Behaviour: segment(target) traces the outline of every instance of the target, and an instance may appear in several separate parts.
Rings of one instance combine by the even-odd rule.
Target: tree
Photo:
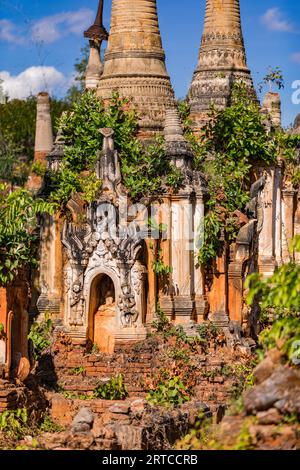
[[[269,67],[268,71],[262,82],[259,85],[259,90],[261,93],[265,85],[269,85],[269,91],[272,92],[274,84],[279,90],[283,89],[285,85],[283,75],[281,69],[278,67],[272,69],[272,67]]]
[[[34,150],[36,115],[36,98],[31,96],[25,100],[14,99],[6,102],[0,105],[0,180],[4,180],[15,185],[22,185],[27,179],[29,168],[29,163],[33,160]],[[51,106],[52,121],[56,127],[58,118],[61,113],[69,107],[64,101],[52,99]]]
[[[24,268],[36,263],[35,254],[35,243],[37,239],[36,229],[37,225],[37,215],[45,213],[53,213],[52,205],[40,199],[34,199],[28,191],[23,188],[12,191],[6,184],[0,183],[0,285],[4,286],[12,282],[20,269]]]
[[[71,104],[79,99],[85,88],[85,72],[88,64],[89,54],[89,46],[84,46],[86,47],[80,49],[81,57],[76,60],[74,65],[75,73],[75,79],[74,77],[75,84],[72,85],[67,92],[66,98],[65,99],[68,104]]]

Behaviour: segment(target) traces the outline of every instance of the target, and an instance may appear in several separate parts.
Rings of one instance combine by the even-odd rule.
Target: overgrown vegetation
[[[100,380],[94,390],[94,398],[100,398],[106,400],[125,400],[128,395],[128,392],[124,382],[124,378],[122,374],[118,374],[116,377],[112,377],[106,382]]]
[[[293,261],[278,267],[272,277],[268,279],[262,279],[259,274],[254,274],[248,277],[248,288],[249,286],[248,302],[251,306],[254,302],[259,302],[259,304],[262,314],[271,316],[273,320],[260,335],[259,340],[262,356],[270,349],[277,348],[281,351],[288,361],[292,364],[300,363],[300,350],[299,346],[300,342],[300,266]],[[295,252],[300,252],[300,237],[298,236],[293,241],[291,245],[291,255]]]
[[[44,414],[42,417],[42,419],[38,427],[38,431],[40,432],[51,433],[58,433],[64,431],[64,428],[60,425],[54,422],[48,414]]]
[[[0,413],[0,440],[2,449],[12,450],[29,450],[29,446],[17,444],[27,436],[30,436],[30,449],[38,448],[39,444],[37,438],[40,433],[59,433],[65,430],[63,427],[53,421],[47,413],[43,413],[39,421],[37,422],[32,419],[26,408],[20,408],[15,410],[7,410]]]
[[[223,110],[211,109],[209,122],[197,137],[192,131],[189,119],[189,110],[187,104],[179,103],[186,136],[195,152],[195,167],[205,174],[207,181],[209,198],[206,204],[207,208],[204,223],[202,246],[199,253],[199,261],[204,265],[210,265],[223,246],[224,241],[231,243],[235,241],[239,228],[238,218],[236,214],[237,210],[244,211],[249,198],[251,179],[254,175],[255,165],[269,165],[275,162],[279,157],[285,159],[290,167],[291,177],[296,182],[298,175],[296,164],[296,150],[300,142],[300,136],[292,136],[279,131],[269,131],[266,126],[258,104],[252,98],[243,84],[236,82],[233,87],[231,105]]]
[[[10,439],[16,439],[18,440],[24,437],[25,434],[29,429],[27,408],[21,408],[17,410],[9,410],[3,411],[0,415],[0,431],[4,433]]]
[[[94,199],[99,189],[95,180],[95,166],[102,147],[103,136],[98,130],[102,128],[112,128],[114,132],[115,149],[119,152],[123,181],[133,199],[149,195],[153,196],[162,190],[163,183],[175,186],[180,176],[165,157],[163,141],[160,137],[152,144],[145,147],[136,137],[138,120],[135,111],[130,108],[130,104],[128,100],[120,98],[118,94],[114,93],[108,107],[91,91],[82,94],[79,100],[74,103],[70,112],[64,113],[61,118],[60,125],[66,141],[64,162],[61,171],[53,177],[54,190],[50,198],[58,203],[64,203],[68,201],[73,193],[81,193],[85,201],[89,202]],[[95,191],[87,200],[86,193],[86,185],[92,182],[96,186]]]
[[[279,267],[270,278],[262,279],[259,274],[254,274],[248,277],[248,302],[251,306],[258,302],[263,315],[269,314],[272,320],[260,334],[258,339],[260,348],[257,360],[259,362],[263,359],[268,351],[276,349],[281,352],[283,361],[290,367],[300,367],[300,306],[299,302],[300,284],[300,272],[299,265],[292,261]],[[255,417],[244,418],[243,392],[254,385],[253,369],[256,364],[256,360],[245,365],[230,366],[236,379],[230,391],[233,401],[228,414],[235,416],[242,416],[240,432],[237,436],[233,436],[231,444],[227,445],[226,441],[231,438],[227,435],[223,436],[216,433],[217,429],[213,427],[208,423],[201,423],[187,436],[178,444],[179,448],[190,449],[221,449],[250,450],[255,449],[257,444],[254,440],[249,428],[255,423]],[[300,419],[295,413],[282,415],[278,428],[282,425],[298,425]],[[300,252],[300,237],[296,237],[291,244],[291,259],[294,252]],[[225,372],[231,374],[230,369]]]
[[[149,403],[153,405],[172,406],[176,406],[181,405],[186,402],[190,401],[190,396],[189,392],[187,388],[184,384],[179,376],[175,376],[173,377],[167,377],[163,380],[159,381],[155,389],[149,391],[146,397]]]
[[[36,243],[38,236],[36,232],[37,224],[37,216],[46,213],[52,213],[53,209],[51,204],[40,199],[34,199],[32,195],[25,189],[21,188],[13,191],[5,184],[0,184],[0,285],[4,286],[13,281],[19,270],[36,264]]]
[[[70,374],[72,375],[81,376],[79,375],[84,375],[85,373],[85,369],[82,365],[82,367],[78,367],[71,369]]]
[[[52,320],[46,316],[45,320],[38,322],[33,323],[28,334],[28,338],[31,342],[33,347],[33,353],[35,360],[38,360],[41,355],[50,347],[52,338],[53,324]]]

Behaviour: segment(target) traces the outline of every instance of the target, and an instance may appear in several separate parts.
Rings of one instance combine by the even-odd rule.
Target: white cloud
[[[273,31],[290,32],[295,32],[294,25],[286,19],[285,18],[283,12],[277,7],[273,7],[275,8],[268,9],[265,14],[261,17],[261,19],[263,23],[268,29]]]
[[[23,39],[15,24],[8,20],[4,19],[0,19],[0,40],[12,43],[19,44],[23,43]]]
[[[42,91],[47,91],[51,94],[54,94],[56,90],[60,90],[60,94],[65,91],[70,86],[71,79],[60,72],[55,67],[37,66],[32,66],[15,76],[6,71],[0,71],[0,80],[3,80],[2,86],[4,93],[8,95],[12,99],[14,98],[23,99],[31,95],[35,95]]]
[[[93,21],[94,13],[91,9],[85,8],[78,9],[80,10],[59,13],[51,16],[44,17],[31,24],[29,24],[25,27],[21,27],[6,19],[0,19],[0,40],[16,44],[29,44],[31,41],[36,42],[41,42],[49,44],[53,43],[62,38],[70,34],[80,35],[90,26]]]
[[[300,52],[298,52],[293,54],[292,53],[291,59],[292,57],[293,62],[295,62],[299,64],[300,64]]]
[[[82,34],[87,27],[92,23],[94,14],[92,10],[85,8],[80,9],[80,10],[72,12],[66,12],[42,18],[33,24],[31,36],[33,40],[48,43],[52,43],[65,36],[71,33],[77,35]]]

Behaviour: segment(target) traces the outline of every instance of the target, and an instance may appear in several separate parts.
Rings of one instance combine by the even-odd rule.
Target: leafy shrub
[[[77,376],[85,374],[85,368],[82,366],[83,367],[79,367],[71,369],[70,373],[72,374],[70,375],[77,375]]]
[[[19,440],[23,438],[25,434],[28,430],[28,414],[26,408],[21,408],[17,410],[6,410],[0,414],[0,430],[4,433],[10,438]]]
[[[40,322],[36,322],[31,326],[30,331],[28,335],[28,339],[31,340],[33,347],[33,353],[36,360],[48,349],[51,343],[53,326],[51,319],[46,317],[45,321]]]
[[[277,269],[271,278],[263,280],[259,274],[254,274],[248,277],[246,286],[250,288],[247,300],[250,306],[252,305],[256,298],[260,298],[260,305],[262,309],[274,309],[278,311],[296,313],[300,312],[300,266],[292,262],[291,263],[285,264]]]
[[[147,401],[153,405],[176,406],[181,405],[186,402],[190,401],[189,391],[182,381],[178,375],[165,381],[160,381],[155,389],[150,391],[146,397]]]
[[[259,343],[262,349],[262,357],[266,351],[276,347],[283,352],[287,360],[293,364],[300,356],[299,346],[300,334],[300,266],[292,262],[279,267],[269,279],[262,279],[259,275],[255,274],[248,277],[247,282],[247,286],[249,290],[247,301],[252,306],[257,300],[264,314],[267,311],[273,315],[273,323],[261,332],[259,339]],[[291,247],[291,251],[300,251],[300,237],[298,236],[293,241]]]
[[[300,356],[300,320],[299,316],[293,317],[288,317],[284,316],[276,320],[271,327],[266,329],[260,334],[259,341],[263,353],[274,348],[281,350],[291,364],[295,364],[295,359],[299,362]]]
[[[100,398],[106,400],[125,400],[128,394],[126,387],[124,383],[124,378],[122,374],[119,374],[115,377],[111,377],[108,382],[99,382],[94,390],[94,398]]]
[[[39,161],[37,161],[33,163],[31,167],[31,172],[37,175],[37,176],[44,177],[46,172],[46,165]]]
[[[123,181],[133,199],[156,193],[161,190],[163,181],[176,189],[180,184],[180,175],[165,157],[163,139],[159,137],[152,145],[144,146],[136,137],[138,123],[135,111],[130,108],[130,104],[128,100],[120,98],[118,94],[114,93],[107,107],[91,90],[82,94],[80,98],[74,103],[71,111],[62,115],[60,125],[66,141],[64,161],[61,171],[52,176],[53,191],[50,197],[54,202],[62,204],[68,201],[73,193],[79,192],[87,202],[91,202],[99,189],[94,177],[87,177],[88,186],[82,177],[82,173],[87,171],[93,174],[96,162],[99,157],[99,152],[102,147],[103,137],[98,129],[111,127],[114,131],[114,142],[120,158]]]
[[[48,414],[45,414],[42,418],[42,420],[38,428],[39,433],[40,432],[51,433],[58,433],[64,431],[64,428],[58,424],[54,422]]]

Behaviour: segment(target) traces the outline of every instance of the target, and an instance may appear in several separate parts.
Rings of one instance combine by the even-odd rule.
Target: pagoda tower
[[[213,102],[218,109],[223,109],[230,104],[232,86],[235,81],[241,81],[245,83],[250,92],[255,96],[252,78],[247,65],[246,55],[241,24],[240,5],[239,0],[206,0],[206,8],[204,28],[200,49],[198,64],[194,74],[188,97],[191,107],[191,117],[196,128],[200,128],[207,120],[207,115]]]
[[[147,138],[158,132],[163,132],[165,114],[165,110],[174,105],[174,95],[165,63],[165,55],[162,44],[158,20],[156,0],[112,0],[111,25],[107,49],[105,55],[104,70],[97,89],[98,95],[106,101],[111,98],[113,91],[117,90],[121,97],[131,98],[139,116],[140,136]]]

